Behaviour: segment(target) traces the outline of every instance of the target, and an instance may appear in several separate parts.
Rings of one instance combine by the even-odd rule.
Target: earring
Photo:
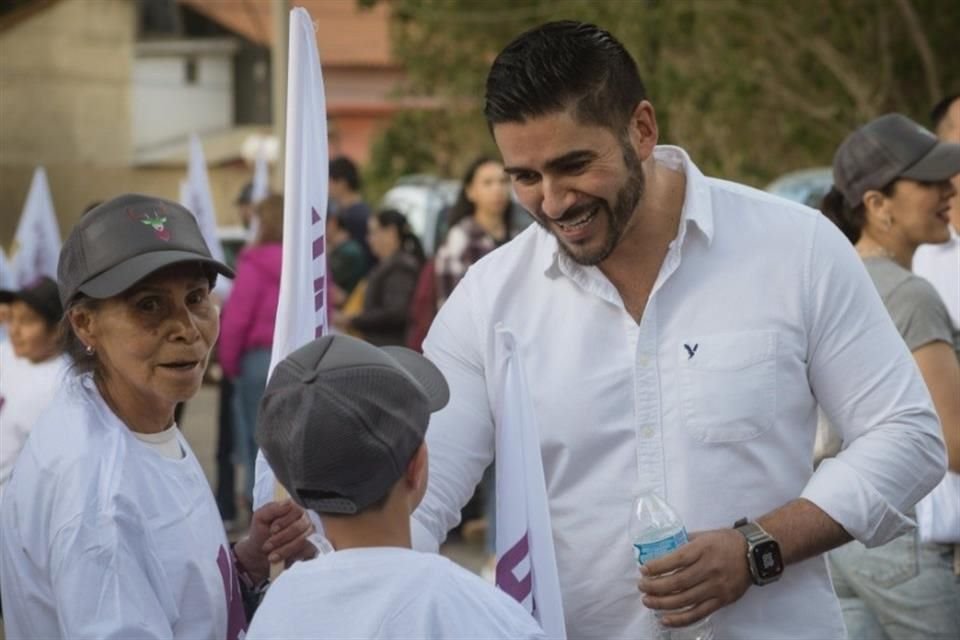
[[[92,356],[93,355],[95,351],[94,347],[90,345],[86,345],[85,348],[85,352],[88,356]]]

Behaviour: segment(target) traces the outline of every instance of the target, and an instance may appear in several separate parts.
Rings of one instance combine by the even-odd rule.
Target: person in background
[[[955,327],[960,328],[960,173],[950,178],[956,193],[950,202],[950,208],[948,213],[950,238],[947,242],[936,244],[926,244],[919,247],[914,255],[913,268],[914,273],[930,281],[945,303]],[[943,99],[932,109],[931,116],[934,130],[940,140],[952,143],[960,143],[960,94],[953,94]]]
[[[371,216],[371,208],[363,199],[361,192],[361,184],[359,172],[355,164],[348,158],[340,155],[329,162],[329,196],[334,205],[334,211],[339,217],[343,225],[354,239],[363,247],[368,259],[368,263],[372,263],[375,259],[367,240],[367,230],[368,222]]]
[[[218,427],[216,457],[217,477],[215,488],[216,502],[225,527],[229,533],[237,526],[236,479],[234,456],[233,383],[230,377],[223,374],[221,366],[218,383],[219,391],[217,417]],[[255,211],[252,201],[253,185],[252,181],[245,184],[234,201],[238,221],[247,232],[247,245],[256,239],[252,234],[256,232]],[[236,257],[228,255],[226,259],[229,266],[235,265]],[[222,311],[224,301],[219,302]]]
[[[9,340],[0,342],[0,500],[13,470],[15,462],[39,416],[49,405],[60,386],[67,364],[58,341],[58,326],[63,314],[56,282],[44,276],[31,285],[17,291],[0,290],[0,304],[10,305]]]
[[[365,250],[350,234],[339,215],[332,211],[327,214],[326,225],[326,236],[329,272],[336,290],[332,293],[335,306],[339,308],[369,271],[370,267]]]
[[[81,218],[62,246],[58,268],[59,298],[65,310],[61,333],[72,370],[50,407],[42,414],[21,453],[0,507],[0,581],[5,607],[6,638],[195,638],[241,640],[246,626],[245,600],[255,601],[264,585],[270,563],[311,556],[311,524],[305,512],[290,501],[266,504],[255,513],[249,534],[229,546],[205,473],[173,419],[175,405],[196,395],[219,330],[218,312],[209,295],[218,274],[232,277],[232,270],[212,258],[193,215],[175,202],[129,193],[108,201]]]
[[[283,211],[283,196],[271,195],[257,206],[256,215],[259,221],[257,235],[253,243],[241,251],[237,260],[237,272],[232,292],[223,308],[222,317],[222,330],[218,347],[218,357],[225,376],[233,383],[233,405],[234,447],[239,461],[244,468],[244,499],[252,506],[256,450],[254,431],[258,404],[267,380],[279,298],[282,259]]]
[[[472,162],[465,173],[457,200],[450,210],[448,222],[449,229],[442,245],[438,248],[435,258],[435,271],[437,296],[436,308],[442,306],[460,280],[472,264],[511,238],[512,227],[510,223],[511,208],[509,179],[504,170],[502,163],[489,157],[482,156]]]
[[[431,413],[445,406],[450,394],[441,373],[421,355],[399,346],[380,349],[349,336],[325,336],[293,352],[277,366],[265,393],[257,428],[257,440],[280,483],[300,505],[317,513],[333,551],[294,566],[278,578],[253,619],[248,638],[370,638],[425,639],[500,638],[521,639],[544,638],[535,620],[512,598],[438,554],[420,553],[411,549],[410,516],[427,488],[428,453],[423,441]]]
[[[378,262],[368,276],[362,310],[355,314],[337,312],[333,314],[334,325],[342,331],[355,330],[361,332],[365,339],[375,345],[403,345],[406,333],[409,307],[420,269],[425,258],[422,246],[410,227],[405,216],[396,210],[385,209],[372,216],[369,222],[368,242]]]
[[[960,144],[938,143],[934,136],[903,115],[887,114],[867,123],[848,136],[836,151],[833,164],[834,186],[825,197],[821,209],[853,243],[902,338],[910,350],[934,401],[946,445],[949,471],[960,473],[960,331],[952,324],[947,309],[930,283],[911,273],[911,262],[918,247],[925,243],[938,243],[949,239],[948,203],[956,193],[949,179],[960,171]],[[954,639],[960,631],[960,582],[953,574],[953,548],[945,544],[922,544],[917,530],[904,534],[885,545],[870,549],[856,540],[829,553],[835,589],[840,599],[849,636],[852,640],[897,640],[909,638]]]
[[[248,232],[248,242],[254,242],[257,230],[256,205],[252,200],[253,192],[253,181],[246,183],[237,196],[234,203],[241,226]]]

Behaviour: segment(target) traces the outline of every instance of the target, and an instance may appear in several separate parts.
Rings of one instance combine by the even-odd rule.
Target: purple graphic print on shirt
[[[231,556],[224,547],[220,545],[217,561],[223,582],[226,604],[226,608],[228,615],[226,640],[244,640],[246,629],[246,618],[243,606],[239,583],[235,571]]]

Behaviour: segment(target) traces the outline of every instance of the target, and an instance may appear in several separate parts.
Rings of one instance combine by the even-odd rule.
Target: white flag
[[[308,12],[301,7],[290,12],[287,96],[283,250],[280,295],[273,342],[270,371],[291,352],[327,332],[325,230],[328,189],[328,158],[325,95],[313,24]],[[275,479],[262,453],[258,451],[254,497],[254,510],[273,499]]]
[[[266,154],[266,144],[264,140],[261,140],[258,146],[255,160],[251,191],[251,202],[255,205],[266,199],[269,194],[269,176],[267,159]]]
[[[0,246],[0,289],[4,289],[8,290],[16,288],[16,283],[11,265],[8,261],[2,246]]]
[[[519,349],[513,334],[501,324],[495,328],[494,359],[497,379],[500,383],[495,403],[496,435],[495,453],[496,469],[496,583],[499,588],[519,602],[535,617],[549,638],[566,638],[565,626],[540,447],[539,431],[523,368]]]
[[[194,132],[190,138],[188,167],[186,189],[181,182],[181,199],[186,195],[187,201],[182,201],[183,206],[192,212],[197,219],[202,236],[207,244],[213,258],[222,262],[225,257],[217,235],[216,216],[204,153],[199,137]]]
[[[44,167],[36,167],[27,197],[14,238],[14,250],[10,258],[15,286],[21,288],[33,283],[39,277],[46,276],[56,279],[58,262],[61,245],[60,232]]]

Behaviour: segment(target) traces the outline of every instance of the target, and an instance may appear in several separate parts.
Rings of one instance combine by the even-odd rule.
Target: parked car
[[[765,190],[771,193],[814,208],[819,208],[823,198],[830,189],[833,183],[832,169],[828,167],[817,167],[787,173],[770,183]]]
[[[459,181],[439,178],[426,175],[412,175],[400,179],[383,197],[379,207],[397,209],[406,216],[414,231],[420,239],[426,254],[431,257],[445,238],[448,227],[447,216],[459,193],[460,185]],[[531,223],[533,218],[514,200],[512,206],[511,224],[516,232],[522,230]]]
[[[455,201],[458,194],[459,184],[457,180],[446,180],[427,175],[411,175],[399,179],[397,183],[387,191],[380,204],[380,208],[390,208],[398,210],[405,215],[413,230],[421,240],[425,253],[429,256],[433,254],[442,238],[438,233],[443,214]]]

